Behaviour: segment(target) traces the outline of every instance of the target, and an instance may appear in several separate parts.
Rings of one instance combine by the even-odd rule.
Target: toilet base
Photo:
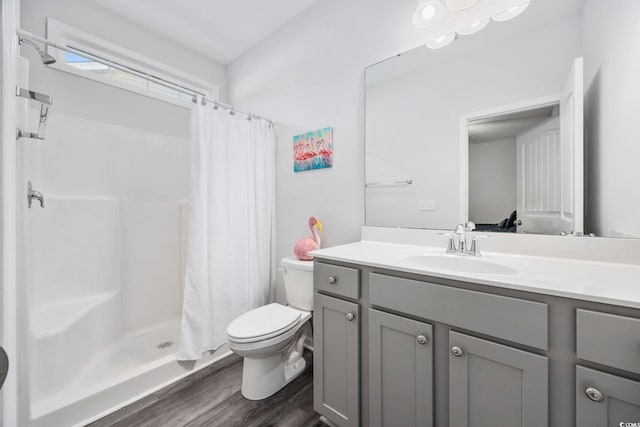
[[[301,357],[296,360],[285,362],[285,357],[281,352],[273,356],[265,358],[249,358],[245,357],[243,361],[243,372],[241,392],[244,397],[250,400],[261,400],[271,396],[277,392],[302,373],[306,367],[306,363],[305,359]]]

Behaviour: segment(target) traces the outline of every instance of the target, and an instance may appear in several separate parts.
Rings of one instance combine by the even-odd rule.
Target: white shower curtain
[[[186,278],[181,329],[179,360],[198,360],[205,351],[216,349],[226,342],[226,328],[233,319],[242,313],[266,303],[270,284],[271,251],[274,181],[274,132],[266,122],[258,119],[248,120],[246,115],[233,115],[208,103],[204,106],[199,101],[192,106],[191,122],[190,202],[187,245]]]

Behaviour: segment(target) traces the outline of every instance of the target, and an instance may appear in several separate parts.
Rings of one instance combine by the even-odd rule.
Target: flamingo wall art
[[[295,136],[293,139],[294,165],[294,172],[298,172],[332,167],[333,159],[333,130],[330,126],[322,129]]]

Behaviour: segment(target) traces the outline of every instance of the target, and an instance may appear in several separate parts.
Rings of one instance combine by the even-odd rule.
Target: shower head
[[[19,39],[19,44],[23,44],[23,43],[31,46],[36,49],[40,56],[41,60],[43,64],[48,65],[55,63],[56,61],[52,56],[48,54],[36,44],[32,41],[21,37]]]

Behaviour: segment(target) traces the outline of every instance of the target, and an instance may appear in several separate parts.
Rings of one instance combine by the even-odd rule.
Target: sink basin
[[[421,267],[462,273],[493,274],[503,275],[516,274],[518,271],[512,268],[476,257],[456,255],[430,255],[417,255],[403,258],[407,262]]]

